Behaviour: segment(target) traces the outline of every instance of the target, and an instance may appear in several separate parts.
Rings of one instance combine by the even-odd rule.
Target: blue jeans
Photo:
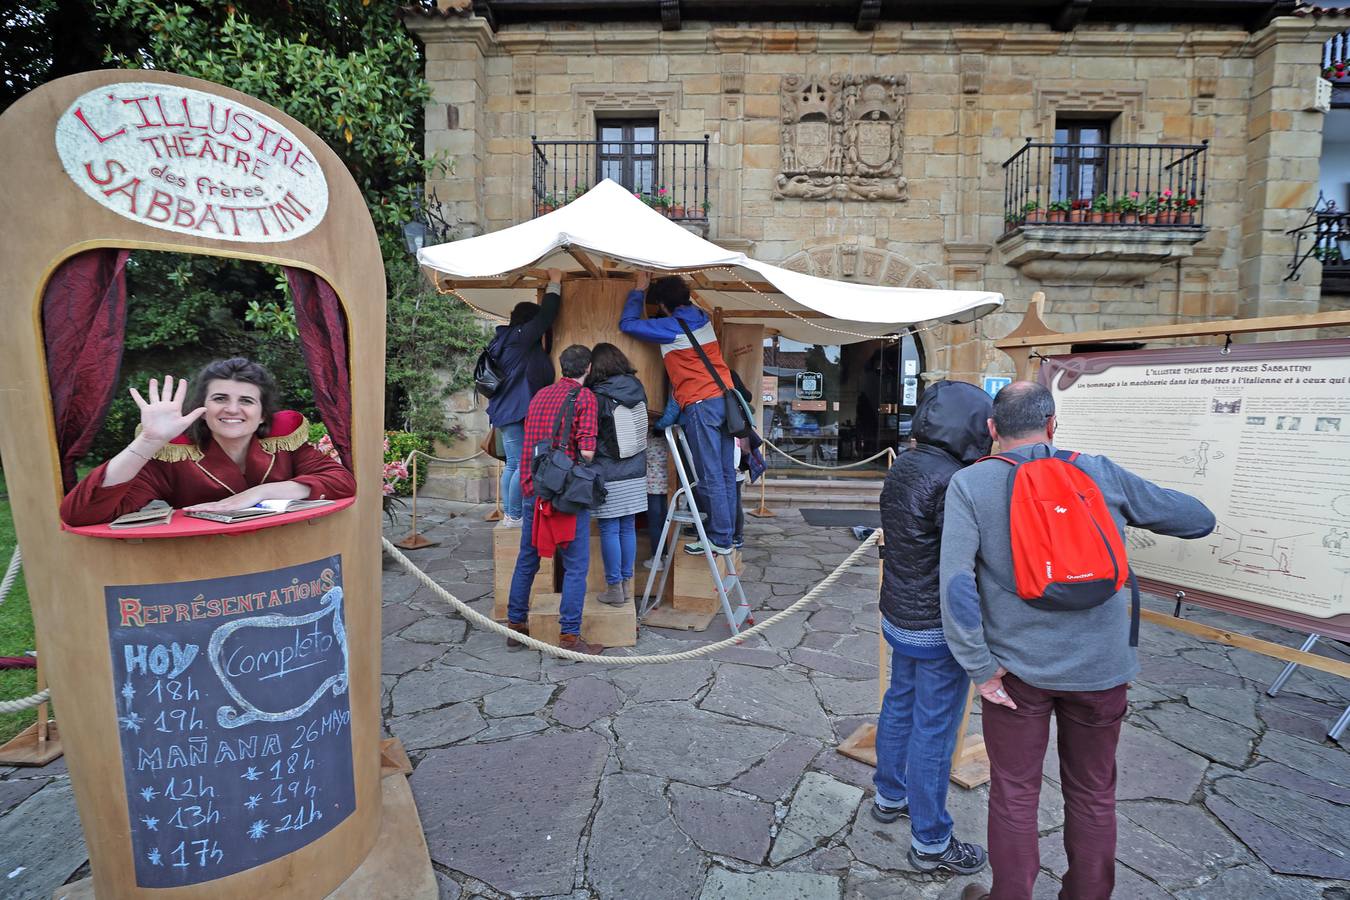
[[[718,547],[729,548],[732,544],[735,514],[735,498],[734,439],[724,433],[725,407],[723,398],[715,397],[689,405],[683,412],[683,424],[697,468],[702,496],[706,499],[708,517],[707,532],[710,541]]]
[[[523,421],[498,427],[503,444],[505,458],[501,477],[499,494],[505,515],[514,518],[522,518],[522,503],[520,467],[523,448],[524,426]]]
[[[893,642],[890,685],[883,699],[876,735],[877,766],[874,781],[880,806],[901,807],[908,801],[912,847],[921,852],[936,853],[945,850],[952,836],[953,822],[946,808],[951,761],[970,678],[949,652],[936,659],[918,659],[896,652]]]
[[[636,557],[636,541],[635,514],[597,519],[600,536],[606,583],[612,585],[633,577]]]
[[[557,551],[564,570],[560,614],[560,631],[564,634],[580,634],[590,549],[589,532],[590,510],[584,510],[576,515],[576,538]],[[513,623],[525,623],[528,616],[530,596],[535,576],[539,570],[540,558],[532,542],[532,528],[534,512],[534,497],[526,497],[522,506],[523,516],[520,548],[509,591],[508,620]]]

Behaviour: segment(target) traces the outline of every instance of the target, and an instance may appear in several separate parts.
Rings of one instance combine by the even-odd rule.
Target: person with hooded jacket
[[[919,871],[970,874],[984,868],[988,856],[982,847],[955,839],[946,801],[951,759],[970,679],[947,647],[942,626],[938,574],[946,488],[953,474],[991,452],[991,440],[987,425],[993,402],[985,392],[970,384],[943,380],[926,388],[913,420],[914,447],[899,453],[885,480],[880,500],[880,515],[885,541],[880,599],[883,635],[892,650],[890,683],[883,700],[876,736],[877,762],[872,816],[889,823],[906,814],[911,819],[909,861]]]
[[[560,269],[548,269],[549,283],[541,304],[523,300],[513,308],[508,324],[498,326],[488,349],[504,377],[501,385],[489,401],[486,410],[489,420],[501,435],[504,455],[499,491],[504,516],[503,524],[509,527],[521,527],[523,511],[520,469],[523,447],[524,425],[531,399],[542,389],[553,383],[555,375],[552,363],[542,344],[542,339],[552,326],[560,309],[562,273]]]
[[[598,404],[598,431],[596,451],[592,466],[603,477],[607,493],[604,502],[592,511],[600,536],[606,588],[598,597],[600,602],[619,607],[633,600],[636,553],[635,514],[648,510],[646,452],[648,421],[645,391],[631,363],[618,347],[610,343],[599,343],[592,350],[592,366],[586,384],[595,394]]]

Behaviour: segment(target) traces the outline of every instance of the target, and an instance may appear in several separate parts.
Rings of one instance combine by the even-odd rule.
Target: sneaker
[[[911,866],[922,873],[933,873],[943,870],[962,875],[970,875],[982,870],[987,864],[987,853],[983,848],[975,844],[960,841],[953,837],[944,851],[931,854],[920,852],[911,846],[907,858]]]
[[[744,538],[733,538],[732,544],[732,548],[738,550],[743,548],[744,544]]]
[[[888,824],[896,821],[901,818],[909,818],[908,803],[898,807],[887,807],[875,802],[871,806],[870,812],[873,819],[879,822]]]
[[[704,554],[705,550],[703,542],[701,541],[684,545],[684,550],[688,555],[695,556],[699,556]],[[726,556],[733,554],[733,549],[729,547],[723,548],[711,543],[711,549],[713,553]]]
[[[659,567],[659,563],[656,557],[652,557],[643,561],[643,566],[648,569],[651,569]]]
[[[523,524],[523,517],[514,517],[504,514],[503,515],[500,521],[500,527],[509,528],[521,528]]]

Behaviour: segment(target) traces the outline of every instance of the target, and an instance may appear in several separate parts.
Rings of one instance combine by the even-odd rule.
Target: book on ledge
[[[239,510],[219,511],[185,510],[185,514],[191,517],[225,523],[232,523],[285,513],[300,511],[332,504],[334,501],[321,499],[315,500],[289,500],[278,499],[262,501],[254,506]]]
[[[162,501],[153,501],[141,509],[118,517],[109,523],[108,528],[115,529],[137,528],[169,524],[173,518],[174,509]]]

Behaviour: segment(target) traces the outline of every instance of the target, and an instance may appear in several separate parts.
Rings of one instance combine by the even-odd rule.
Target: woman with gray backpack
[[[619,606],[633,599],[636,552],[635,515],[648,509],[646,459],[648,421],[645,390],[635,375],[636,370],[618,347],[609,343],[600,343],[593,348],[591,370],[586,383],[598,400],[598,439],[592,467],[603,477],[607,493],[605,501],[591,512],[600,532],[602,554],[607,588],[598,598],[603,603]]]

